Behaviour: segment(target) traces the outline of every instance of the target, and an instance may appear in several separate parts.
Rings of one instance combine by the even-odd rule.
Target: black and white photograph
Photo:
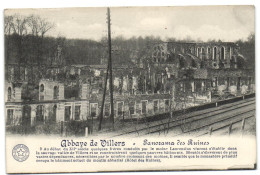
[[[163,162],[166,157],[169,162],[173,158],[197,158],[194,154],[199,154],[201,159],[217,158],[221,155],[223,159],[231,161],[239,156],[239,148],[229,146],[229,139],[237,139],[239,143],[249,139],[253,140],[250,147],[253,163],[248,167],[245,161],[235,168],[256,169],[256,149],[255,145],[256,137],[255,32],[255,7],[251,5],[238,5],[236,6],[218,6],[122,7],[43,8],[21,9],[4,9],[4,70],[5,128],[7,154],[10,148],[12,161],[22,164],[29,161],[35,156],[34,164],[47,166],[49,161],[61,162],[64,167],[69,162],[106,162],[108,167],[110,162]],[[100,152],[100,158],[94,159],[75,156],[68,160],[63,157],[55,158],[43,154],[55,155],[60,149],[75,147],[75,154],[81,154],[76,149],[94,146],[110,147],[110,151],[119,146],[126,151],[125,145],[138,145],[141,138],[143,147],[148,145],[165,151],[160,157],[153,155],[144,159],[126,158],[130,152],[119,154],[117,159],[113,159],[112,152],[108,160]],[[178,152],[171,152],[174,148],[157,148],[159,146],[169,145],[204,146],[195,150],[205,152],[198,153],[185,147]],[[59,140],[59,144],[50,144],[50,148],[43,149],[46,153],[41,152],[43,147],[30,146],[30,142],[42,142],[41,138],[45,140]],[[148,170],[131,166],[127,167],[97,169],[97,171],[117,171]],[[226,148],[214,147],[208,139],[223,139]],[[45,172],[42,170],[26,170],[22,168],[16,171],[9,169],[10,173]],[[178,170],[178,167],[157,165],[154,170]],[[96,171],[82,168],[63,172],[81,172]],[[210,164],[206,169],[223,169],[220,165],[215,167]],[[51,168],[47,172],[62,172]],[[153,148],[139,148],[144,151]],[[146,152],[147,157],[153,153]],[[86,142],[76,141],[86,139]]]
[[[255,64],[254,43],[255,39],[254,28],[253,7],[219,7],[189,7],[185,8],[157,7],[102,8],[10,10],[5,10],[5,78],[6,128],[7,134],[34,134],[83,136],[87,135],[94,136],[105,135],[110,137],[129,135],[135,137],[143,135],[161,136],[171,136],[183,134],[203,135],[204,134],[221,135],[242,133],[255,135]],[[183,14],[187,15],[180,18]]]

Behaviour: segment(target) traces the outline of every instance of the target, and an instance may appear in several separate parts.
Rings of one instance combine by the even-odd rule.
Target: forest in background
[[[36,64],[40,65],[42,64],[51,65],[57,53],[58,46],[61,48],[62,56],[64,60],[64,65],[81,64],[87,65],[100,64],[102,58],[107,59],[107,39],[103,37],[100,41],[96,41],[87,39],[68,39],[64,37],[48,37],[47,32],[55,28],[55,24],[50,23],[45,19],[43,19],[38,16],[31,15],[26,17],[18,15],[5,17],[5,64]],[[145,55],[153,43],[164,42],[160,37],[149,36],[143,37],[134,37],[127,39],[122,36],[119,36],[112,38],[112,52],[113,64],[132,64],[132,59],[138,59]],[[246,58],[249,68],[255,68],[255,35],[251,34],[246,41],[239,40],[235,42],[239,45],[241,54]],[[174,38],[168,38],[167,41],[182,42],[197,42],[191,39],[181,40],[177,40]],[[217,42],[213,40],[209,42]]]

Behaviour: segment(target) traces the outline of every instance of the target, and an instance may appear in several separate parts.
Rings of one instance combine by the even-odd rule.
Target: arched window
[[[225,59],[225,48],[223,47],[221,47],[220,59],[223,60]]]
[[[54,99],[58,99],[59,95],[59,90],[58,86],[54,86]]]
[[[8,109],[7,112],[7,120],[6,125],[8,125],[12,124],[13,120],[13,111],[15,110],[11,109]]]
[[[202,59],[206,58],[205,57],[205,48],[203,46],[201,49]]]
[[[211,48],[209,46],[207,49],[208,59],[209,59],[211,52]]]
[[[40,86],[40,92],[43,92],[44,90],[44,85],[42,83]]]
[[[216,60],[217,54],[217,49],[218,48],[214,47],[213,52],[213,60]]]
[[[12,100],[11,99],[11,87],[8,87],[8,101]]]

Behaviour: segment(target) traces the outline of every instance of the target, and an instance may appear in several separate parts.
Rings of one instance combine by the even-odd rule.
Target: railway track
[[[173,118],[164,119],[159,121],[155,121],[144,123],[138,126],[135,126],[135,129],[121,132],[112,137],[129,136],[136,136],[160,134],[165,133],[163,134],[168,134],[172,136],[178,136],[193,132],[202,136],[208,134],[209,132],[208,130],[210,126],[215,125],[222,125],[218,128],[230,126],[230,120],[236,119],[233,121],[236,122],[242,121],[241,117],[246,119],[250,115],[251,117],[254,116],[255,108],[254,103],[255,105],[255,98],[249,98],[249,99],[227,104],[221,106],[200,111],[195,111],[190,113],[184,114],[178,116],[174,116]],[[213,132],[219,127],[214,127]],[[224,123],[229,122],[228,125]],[[175,134],[171,134],[172,131]],[[182,126],[188,127],[186,128]]]
[[[245,119],[252,117],[254,117],[254,115],[255,109],[250,109],[250,110],[242,112],[243,113],[236,114],[223,118],[217,119],[213,122],[211,123],[203,124],[203,125],[190,130],[185,131],[181,134],[176,135],[174,136],[179,136],[188,133],[195,132],[195,135],[202,136],[224,128],[234,124],[240,122]],[[199,134],[202,129],[203,134],[198,135],[198,132]],[[212,126],[215,125],[218,124],[222,126],[218,126],[214,127]],[[207,131],[205,133],[205,130],[209,130]],[[238,117],[240,118],[237,118]],[[211,128],[213,129],[210,129]]]
[[[229,134],[231,134],[232,128],[232,126],[236,124],[241,122],[241,130],[243,127],[243,121],[245,122],[246,120],[250,118],[255,117],[254,113],[253,115],[251,115],[242,119],[238,119],[233,121],[229,123],[224,124],[224,125],[219,127],[215,127],[213,130],[213,128],[209,131],[203,133],[203,134],[196,136],[199,137],[210,134],[210,135],[214,132],[227,128],[229,129]]]

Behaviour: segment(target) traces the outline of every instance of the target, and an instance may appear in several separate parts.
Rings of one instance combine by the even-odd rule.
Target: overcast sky
[[[112,37],[121,35],[126,38],[129,38],[133,36],[159,36],[166,41],[168,37],[173,37],[177,39],[184,39],[188,37],[195,40],[199,39],[205,41],[212,39],[227,41],[235,41],[239,39],[246,39],[250,33],[254,33],[254,6],[198,6],[196,7],[147,7],[111,8]],[[64,9],[33,9],[7,10],[4,15],[11,15],[17,13],[23,15],[37,14],[43,18],[47,18],[50,22],[54,22],[56,25],[55,29],[49,32],[48,35],[55,36],[64,36],[68,38],[76,38],[100,40],[102,37],[107,36],[106,11],[106,8],[66,8]]]

